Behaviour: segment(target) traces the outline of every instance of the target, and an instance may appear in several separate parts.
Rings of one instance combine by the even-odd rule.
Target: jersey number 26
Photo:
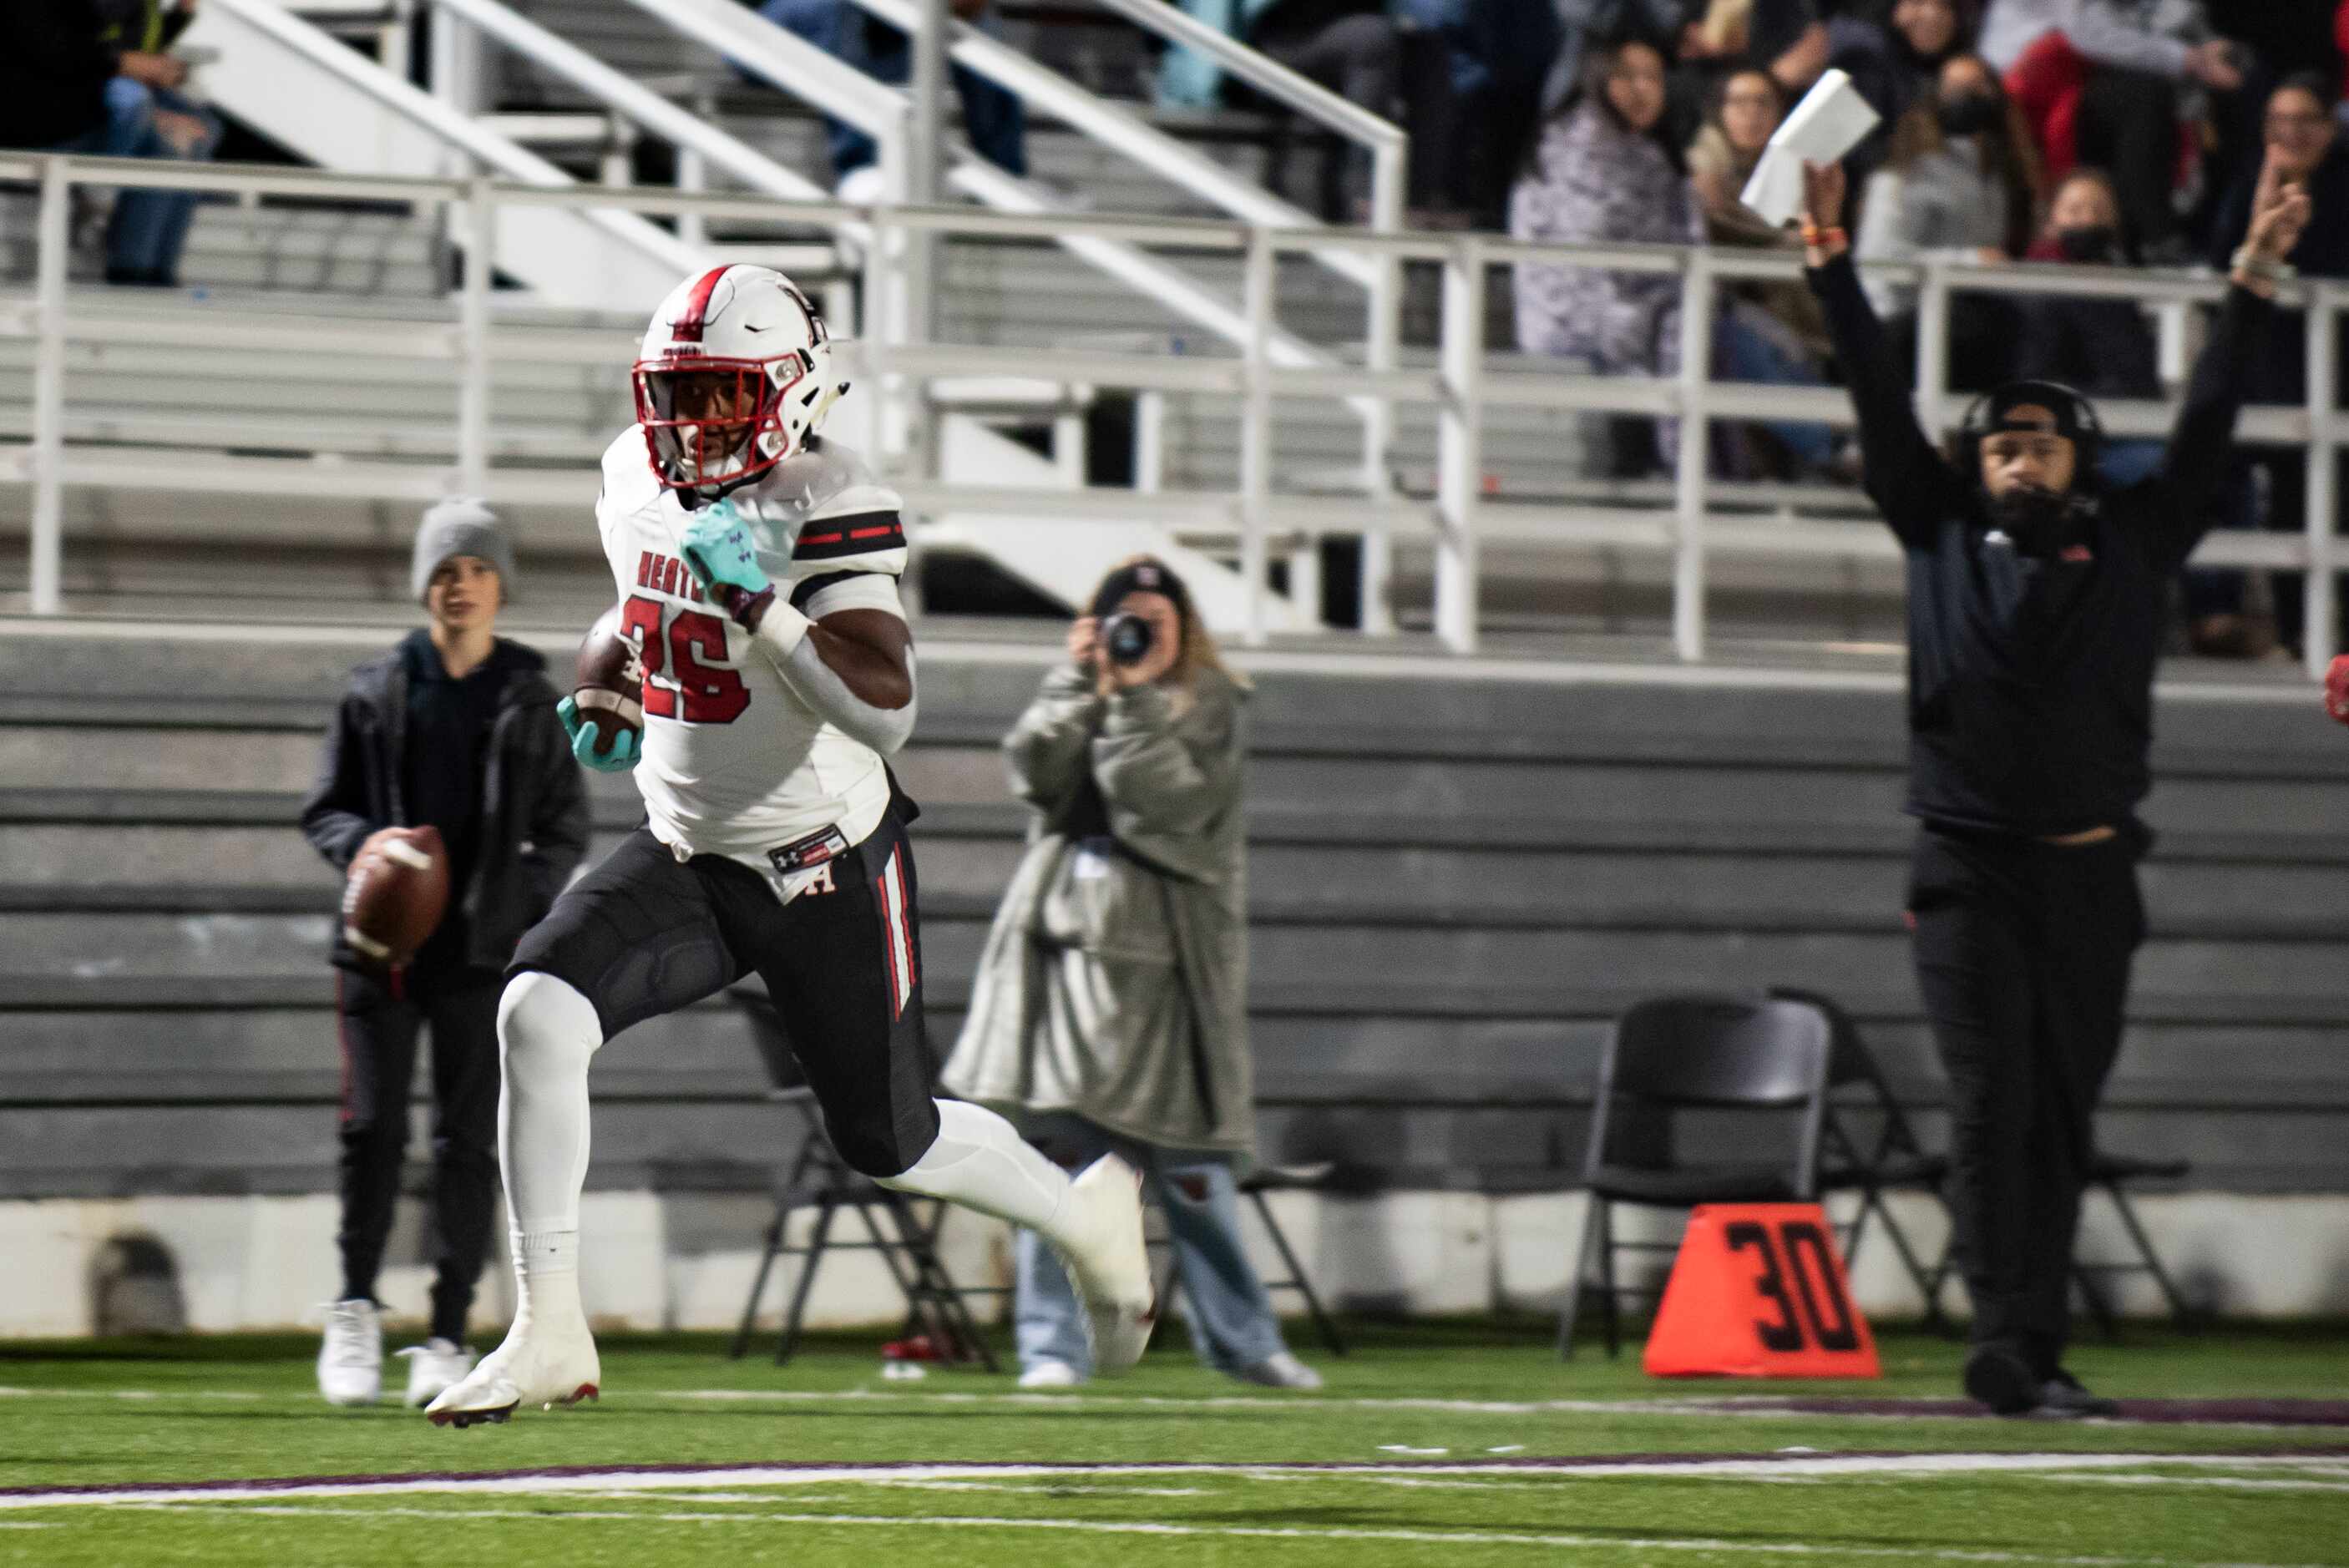
[[[737,671],[721,664],[703,663],[704,658],[724,661],[728,651],[726,624],[709,613],[680,609],[668,623],[666,639],[662,636],[663,604],[649,597],[638,595],[629,598],[623,608],[622,634],[638,641],[646,671],[642,699],[645,714],[700,724],[731,724],[748,707],[751,695]]]

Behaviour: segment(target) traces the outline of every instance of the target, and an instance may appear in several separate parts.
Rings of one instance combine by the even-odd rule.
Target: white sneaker
[[[1024,1370],[1017,1381],[1020,1389],[1038,1389],[1075,1387],[1085,1380],[1072,1366],[1056,1359],[1039,1362]]]
[[[423,1345],[402,1349],[396,1354],[410,1363],[404,1403],[409,1408],[422,1408],[451,1386],[461,1380],[475,1364],[476,1357],[470,1350],[443,1337],[433,1336]]]
[[[1113,1153],[1099,1159],[1074,1178],[1067,1201],[1066,1239],[1053,1244],[1086,1308],[1085,1321],[1095,1373],[1110,1376],[1129,1369],[1143,1355],[1155,1323],[1154,1290],[1144,1240],[1139,1172]]]
[[[583,1315],[574,1309],[549,1315],[552,1321],[541,1325],[526,1302],[501,1346],[431,1400],[425,1412],[436,1426],[504,1422],[523,1404],[549,1408],[598,1397],[601,1363]]]
[[[356,1299],[326,1304],[324,1336],[316,1367],[319,1392],[330,1404],[346,1407],[374,1405],[380,1398],[383,1352],[379,1311],[372,1300]]]
[[[1319,1373],[1304,1364],[1292,1353],[1285,1349],[1261,1362],[1231,1374],[1243,1381],[1276,1388],[1309,1391],[1322,1388],[1325,1381]]]

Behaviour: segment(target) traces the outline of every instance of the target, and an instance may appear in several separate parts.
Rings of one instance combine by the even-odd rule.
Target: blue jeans
[[[761,16],[886,85],[903,85],[911,78],[911,46],[906,35],[870,18],[848,0],[767,0],[759,9]],[[1011,174],[1025,176],[1024,108],[1017,96],[956,65],[951,76],[962,106],[966,133],[975,151]],[[849,125],[827,118],[826,126],[834,181],[874,162],[877,155],[873,140]],[[999,31],[999,20],[990,12],[978,25],[991,36]]]
[[[1733,380],[1790,386],[1820,386],[1825,384],[1818,368],[1791,352],[1730,310],[1719,315],[1715,341],[1715,372]],[[1813,469],[1824,468],[1834,455],[1837,441],[1831,428],[1821,424],[1788,421],[1765,421],[1764,428],[1803,463]]]
[[[1206,1367],[1229,1373],[1259,1365],[1285,1348],[1268,1294],[1243,1249],[1236,1184],[1229,1157],[1210,1152],[1165,1149],[1128,1140],[1073,1113],[1049,1113],[1022,1119],[1022,1133],[1057,1162],[1078,1169],[1105,1153],[1116,1152],[1138,1169],[1164,1216],[1196,1352]],[[1053,1360],[1088,1374],[1091,1368],[1078,1298],[1057,1257],[1032,1232],[1022,1230],[1017,1237],[1015,1318],[1019,1355],[1023,1370]]]
[[[202,106],[169,89],[156,88],[119,75],[109,81],[104,96],[107,118],[99,127],[53,150],[109,157],[206,160],[217,145],[221,132],[219,120]],[[172,284],[199,197],[197,192],[126,189],[119,192],[108,232],[108,277],[112,281]],[[203,122],[206,131],[194,146],[183,150],[166,139],[157,128],[158,109],[195,117]]]

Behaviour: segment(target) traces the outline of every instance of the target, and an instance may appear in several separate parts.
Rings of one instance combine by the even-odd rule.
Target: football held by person
[[[645,673],[641,747],[603,740],[569,698],[560,707],[584,764],[633,773],[648,820],[563,898],[518,950],[501,1004],[501,1149],[520,1288],[516,1318],[503,1344],[428,1409],[436,1423],[466,1425],[594,1395],[602,1378],[578,1284],[579,1201],[588,1154],[588,1061],[605,1040],[640,1021],[688,1006],[753,971],[765,982],[843,1159],[885,1185],[959,1203],[1038,1231],[1070,1264],[1103,1370],[1130,1367],[1145,1345],[1154,1315],[1135,1172],[1111,1157],[1070,1178],[990,1110],[932,1099],[923,1036],[916,872],[905,826],[914,812],[884,761],[907,740],[916,710],[914,655],[896,586],[907,556],[897,497],[820,428],[841,390],[823,323],[790,280],[767,268],[731,264],[688,278],[656,312],[635,371],[638,422],[605,452],[597,518],[626,634],[639,644]]]

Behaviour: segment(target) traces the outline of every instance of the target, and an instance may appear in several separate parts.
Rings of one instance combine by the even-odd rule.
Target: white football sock
[[[498,1023],[503,1070],[500,1109],[500,1149],[521,1306],[525,1311],[578,1312],[578,1211],[589,1155],[588,1064],[604,1039],[594,1005],[565,981],[534,970],[515,976],[502,995]]]
[[[880,1179],[880,1185],[948,1201],[1032,1230],[1052,1239],[1071,1178],[1020,1137],[1007,1119],[993,1111],[968,1102],[941,1100],[936,1102],[941,1123],[936,1140],[913,1166],[898,1175]]]

